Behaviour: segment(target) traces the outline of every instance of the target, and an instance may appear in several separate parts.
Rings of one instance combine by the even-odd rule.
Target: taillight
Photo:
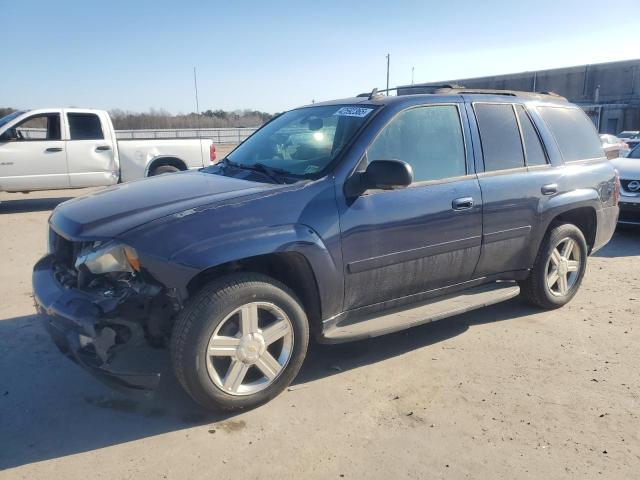
[[[210,146],[210,163],[214,163],[216,159],[216,149],[214,144],[212,143]]]
[[[618,203],[620,195],[621,186],[619,173],[617,169],[615,169],[615,175],[613,197],[613,201],[614,205],[618,205]]]

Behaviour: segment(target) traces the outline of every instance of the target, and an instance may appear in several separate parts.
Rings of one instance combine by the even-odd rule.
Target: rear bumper
[[[608,243],[612,237],[615,231],[619,213],[619,206],[611,206],[609,207],[605,207],[598,211],[597,212],[597,229],[594,244],[591,253],[594,253]]]
[[[50,255],[42,258],[34,267],[32,278],[34,298],[38,313],[44,316],[46,328],[56,345],[63,354],[85,369],[97,378],[112,387],[140,391],[156,389],[159,383],[161,366],[157,351],[147,344],[142,327],[136,323],[118,316],[118,299],[110,299],[76,289],[64,287],[56,278],[55,259]]]

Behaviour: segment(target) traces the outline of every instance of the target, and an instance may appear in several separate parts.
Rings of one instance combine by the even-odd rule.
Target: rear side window
[[[463,136],[458,109],[455,105],[434,105],[408,109],[398,114],[381,132],[368,149],[367,154],[368,161],[379,160],[403,160],[412,166],[415,182],[437,180],[466,175],[466,162]]]
[[[565,161],[572,161],[605,157],[601,143],[594,126],[592,122],[582,110],[574,108],[556,107],[538,107],[540,114],[547,124],[553,135],[557,143],[559,149]]]
[[[523,167],[525,163],[520,134],[513,108],[511,104],[475,104],[474,108],[480,133],[484,161],[485,171],[493,171]]]
[[[69,122],[70,136],[70,140],[91,140],[102,139],[104,138],[99,117],[95,114],[81,113],[68,113],[67,116]]]
[[[526,164],[529,166],[543,165],[547,164],[547,159],[538,134],[529,116],[522,105],[517,105],[515,106],[522,133],[526,155]]]

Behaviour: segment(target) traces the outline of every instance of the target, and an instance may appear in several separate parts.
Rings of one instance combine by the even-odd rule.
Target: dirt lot
[[[640,477],[640,348],[640,230],[619,231],[608,246],[590,259],[583,289],[568,307],[544,313],[514,301],[381,338],[333,347],[313,346],[308,360],[292,388],[264,407],[233,417],[212,416],[196,407],[180,390],[171,376],[166,376],[160,392],[153,398],[135,398],[113,393],[56,352],[34,312],[30,295],[30,269],[45,249],[46,221],[51,208],[77,191],[26,195],[0,194],[0,286],[0,478],[324,478],[466,478],[505,479],[608,478],[627,479]]]

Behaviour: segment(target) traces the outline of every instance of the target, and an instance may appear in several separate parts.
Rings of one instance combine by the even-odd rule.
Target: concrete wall
[[[544,92],[551,91],[566,97],[571,102],[584,105],[597,105],[603,107],[596,110],[600,113],[599,126],[601,132],[614,133],[624,130],[640,130],[640,59],[624,61],[511,74],[436,82],[431,84],[458,84],[468,88],[485,88]],[[598,123],[597,115],[591,117]]]

